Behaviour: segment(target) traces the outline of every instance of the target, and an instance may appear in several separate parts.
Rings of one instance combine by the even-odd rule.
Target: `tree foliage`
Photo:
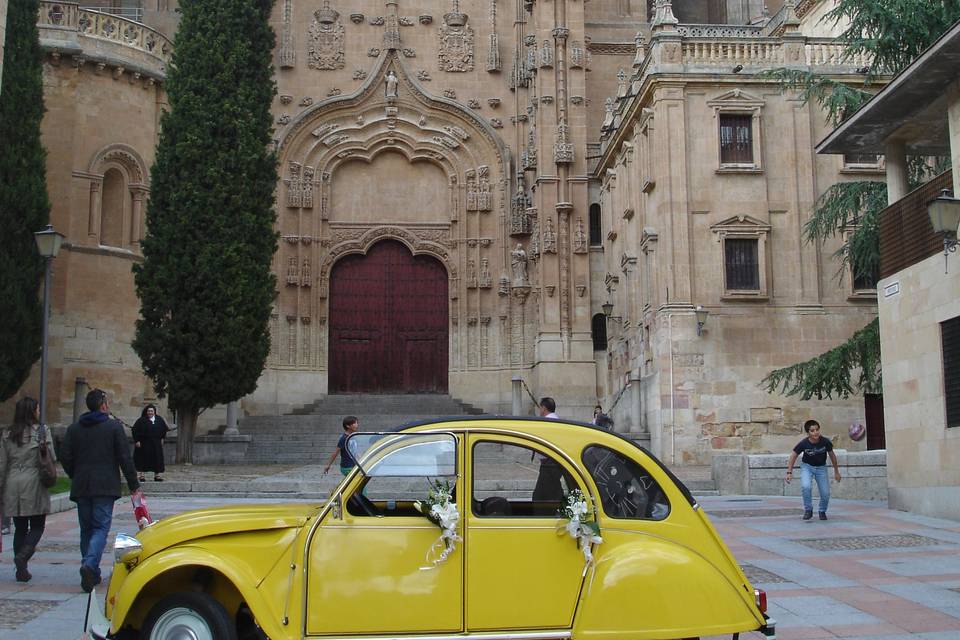
[[[271,102],[275,93],[271,55],[275,38],[269,23],[271,0],[185,0],[180,3],[182,16],[166,85],[171,110],[163,115],[147,215],[147,234],[142,244],[145,262],[134,267],[135,282],[142,309],[133,345],[160,398],[168,396],[170,406],[179,414],[177,461],[191,461],[196,419],[202,409],[238,399],[254,390],[266,360],[270,343],[268,323],[276,281],[270,269],[277,242],[273,204],[277,176],[275,155],[271,150]]]
[[[837,0],[833,9],[825,15],[824,20],[849,23],[840,36],[846,59],[865,54],[872,62],[861,87],[812,72],[785,68],[771,70],[764,75],[779,81],[785,89],[796,91],[801,99],[819,104],[831,124],[837,125],[856,111],[872,95],[867,89],[874,73],[895,73],[904,68],[960,18],[960,0]],[[887,206],[886,183],[874,181],[837,182],[819,197],[811,217],[803,226],[806,241],[820,243],[846,231],[845,240],[834,254],[839,263],[837,278],[848,272],[867,274],[877,273],[879,269],[879,215]],[[772,371],[761,382],[768,392],[778,392],[803,398],[846,397],[855,392],[879,393],[881,389],[879,322],[875,320],[840,345],[810,360]],[[908,172],[911,185],[916,187],[942,168],[927,158],[909,158]]]
[[[15,0],[8,6],[2,83],[0,87],[0,229],[0,297],[4,302],[0,323],[0,401],[13,396],[22,385],[40,354],[42,335],[42,306],[38,293],[44,270],[43,260],[38,253],[33,234],[48,225],[50,207],[45,178],[45,153],[41,141],[41,123],[43,115],[42,59],[37,26],[38,0]]]

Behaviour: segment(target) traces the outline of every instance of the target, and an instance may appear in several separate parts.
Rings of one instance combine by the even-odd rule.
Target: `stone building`
[[[494,412],[509,412],[515,376],[535,395],[555,395],[565,416],[587,418],[596,401],[613,409],[620,430],[653,434],[654,450],[680,462],[704,462],[714,448],[774,449],[785,444],[760,433],[796,433],[795,421],[812,405],[767,396],[755,387],[765,369],[798,360],[836,344],[876,313],[872,294],[834,283],[830,251],[802,243],[799,230],[818,194],[846,171],[876,171],[879,165],[842,165],[812,156],[812,143],[826,129],[819,114],[756,78],[758,70],[788,64],[853,75],[855,63],[839,64],[837,46],[816,36],[818,2],[651,0],[277,0],[272,19],[277,34],[275,132],[281,179],[277,187],[279,246],[274,263],[279,289],[271,322],[272,350],[257,391],[242,401],[248,414],[281,413],[333,392],[443,391]],[[55,262],[49,416],[69,420],[76,376],[110,390],[118,413],[132,417],[150,389],[129,346],[138,309],[130,273],[143,229],[143,213],[177,6],[160,2],[89,10],[64,2],[42,2],[41,37],[46,50],[47,116],[44,125],[55,227],[68,235],[65,250]],[[753,241],[762,265],[756,290],[722,288],[722,250]],[[730,117],[754,127],[747,160],[721,167],[717,120]],[[863,419],[863,399],[831,403],[818,415],[832,426]],[[608,288],[614,306],[607,344],[600,350],[597,322]],[[692,311],[699,304],[712,312],[698,342]],[[149,27],[124,17],[131,11]]]

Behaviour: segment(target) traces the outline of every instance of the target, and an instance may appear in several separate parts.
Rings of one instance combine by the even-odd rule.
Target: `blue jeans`
[[[93,569],[98,577],[100,576],[99,564],[104,550],[112,523],[113,510],[116,499],[112,497],[97,496],[95,497],[80,497],[76,498],[80,531],[80,544],[83,564]]]
[[[806,463],[801,463],[801,489],[804,508],[805,511],[812,511],[812,480],[816,480],[819,496],[819,513],[826,513],[829,504],[830,496],[830,485],[826,465],[818,466],[813,466]]]

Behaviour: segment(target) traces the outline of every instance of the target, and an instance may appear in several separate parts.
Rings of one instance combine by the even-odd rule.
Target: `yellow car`
[[[557,420],[494,417],[445,420],[409,425],[389,433],[354,433],[346,443],[359,462],[324,504],[249,505],[192,511],[159,522],[132,536],[118,535],[105,612],[107,619],[93,629],[96,638],[232,640],[313,638],[456,640],[635,640],[678,639],[758,630],[773,638],[774,622],[765,616],[766,596],[753,588],[689,491],[652,455],[621,436],[584,424]]]

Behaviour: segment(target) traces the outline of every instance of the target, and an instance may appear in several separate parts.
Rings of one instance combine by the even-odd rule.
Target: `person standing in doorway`
[[[343,433],[339,439],[335,450],[328,461],[323,473],[326,474],[338,455],[340,456],[340,470],[342,475],[345,476],[356,466],[356,460],[349,449],[347,441],[348,437],[359,429],[359,421],[357,417],[352,415],[344,417],[342,423]]]
[[[39,427],[39,404],[34,398],[24,397],[16,403],[13,425],[4,431],[0,444],[0,493],[4,507],[4,515],[12,517],[14,526],[13,546],[16,582],[29,582],[32,576],[28,569],[28,562],[33,555],[44,531],[46,516],[52,509],[48,490],[41,482],[38,460],[41,439],[46,439],[49,451],[53,449],[46,430]]]
[[[149,471],[154,473],[153,480],[161,483],[164,479],[160,476],[165,470],[163,447],[163,441],[169,429],[164,419],[156,413],[156,405],[148,404],[143,410],[141,416],[134,424],[132,428],[132,437],[134,441],[133,461],[139,475],[138,479],[141,483],[145,481],[145,473]]]
[[[792,479],[792,470],[797,458],[801,455],[801,490],[804,508],[803,520],[812,520],[812,481],[815,480],[818,488],[819,498],[818,511],[820,520],[826,520],[830,497],[830,484],[827,475],[826,462],[828,455],[834,468],[835,481],[840,482],[841,476],[837,458],[830,440],[821,434],[821,425],[815,420],[811,419],[804,422],[804,430],[808,435],[795,446],[788,461],[785,482],[790,483]]]
[[[68,428],[61,449],[61,463],[68,476],[72,479],[70,499],[77,504],[82,559],[80,568],[81,588],[88,593],[101,581],[100,562],[111,526],[114,503],[121,496],[120,475],[121,470],[132,495],[141,491],[126,435],[121,422],[110,415],[107,394],[99,389],[93,389],[85,396],[89,412],[80,416],[79,420]]]

